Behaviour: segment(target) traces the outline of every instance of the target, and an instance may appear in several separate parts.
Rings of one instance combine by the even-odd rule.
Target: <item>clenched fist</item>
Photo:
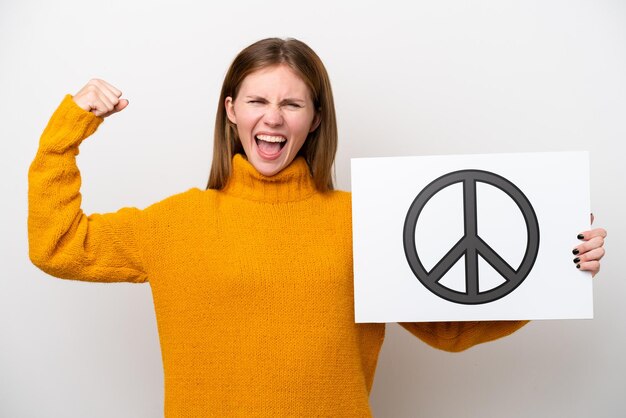
[[[83,109],[91,112],[98,116],[105,118],[124,109],[130,103],[125,99],[120,99],[122,92],[103,80],[97,79],[91,79],[73,98],[74,102]]]

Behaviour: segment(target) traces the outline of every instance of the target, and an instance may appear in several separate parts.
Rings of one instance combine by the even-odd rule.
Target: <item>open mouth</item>
[[[258,148],[261,154],[269,157],[278,155],[286,144],[287,140],[284,136],[264,135],[257,135],[254,137]]]

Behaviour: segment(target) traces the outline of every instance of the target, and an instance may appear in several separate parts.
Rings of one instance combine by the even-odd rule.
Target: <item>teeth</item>
[[[268,142],[285,142],[286,140],[287,139],[281,136],[258,135],[256,137],[261,140]]]

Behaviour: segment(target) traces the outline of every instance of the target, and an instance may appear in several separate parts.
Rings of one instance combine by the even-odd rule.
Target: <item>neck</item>
[[[299,156],[294,159],[291,164],[278,173],[272,176],[266,176],[258,172],[252,164],[241,154],[237,154],[233,157],[231,174],[223,193],[251,200],[275,203],[302,200],[312,195],[316,190],[309,168],[304,158]]]

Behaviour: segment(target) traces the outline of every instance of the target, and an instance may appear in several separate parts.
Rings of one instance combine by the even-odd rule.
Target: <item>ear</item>
[[[236,116],[234,110],[234,105],[233,100],[230,96],[225,98],[225,108],[227,115],[227,116],[230,121],[231,122],[236,125]]]
[[[309,132],[310,133],[316,130],[318,127],[321,121],[321,112],[319,109],[315,114],[314,119],[311,125]]]

